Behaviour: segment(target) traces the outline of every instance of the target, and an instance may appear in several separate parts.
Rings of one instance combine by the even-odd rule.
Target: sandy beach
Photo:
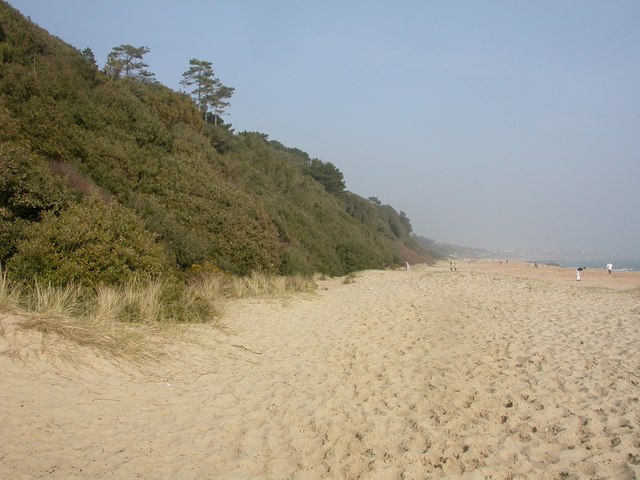
[[[210,326],[193,327],[200,344],[177,344],[170,359],[159,365],[134,366],[115,362],[78,347],[58,343],[53,354],[40,334],[16,329],[17,318],[0,314],[0,479],[408,479],[443,478],[484,479],[640,479],[640,273],[588,269],[577,283],[574,270],[514,263],[458,261],[456,273],[446,264],[412,267],[410,271],[369,271],[358,274],[353,284],[337,278],[320,281],[317,295],[284,299],[247,299],[231,302],[226,309],[223,332]]]

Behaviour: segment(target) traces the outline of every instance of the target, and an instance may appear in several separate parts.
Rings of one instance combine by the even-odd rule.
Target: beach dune
[[[243,299],[227,305],[223,331],[207,326],[190,327],[199,338],[198,344],[176,344],[171,357],[158,365],[132,366],[101,357],[78,346],[57,344],[56,353],[47,353],[51,340],[14,328],[19,318],[1,315],[0,342],[0,478],[219,479],[386,479],[461,478],[476,479],[557,478],[632,479],[640,475],[640,273],[625,272],[608,279],[606,271],[587,270],[578,283],[572,270],[510,262],[458,262],[456,273],[448,265],[414,266],[408,271],[369,271],[358,274],[353,284],[339,279],[320,280],[317,295],[283,299]]]

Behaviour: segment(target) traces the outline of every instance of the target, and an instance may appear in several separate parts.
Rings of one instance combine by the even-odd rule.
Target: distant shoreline
[[[553,264],[565,268],[575,268],[580,266],[595,269],[597,268],[602,269],[606,269],[608,261],[596,260],[533,260],[539,264]],[[622,272],[627,271],[640,271],[640,259],[623,259],[621,260],[611,260],[614,271]]]
[[[609,260],[597,259],[552,259],[554,258],[538,259],[534,258],[530,259],[515,258],[511,259],[497,258],[488,258],[470,259],[458,258],[457,261],[487,262],[506,263],[510,262],[532,264],[536,263],[539,265],[554,266],[562,268],[569,268],[573,269],[579,267],[583,267],[593,269],[600,269],[605,270],[610,260],[613,265],[613,271],[620,272],[632,271],[636,272],[640,271],[640,259],[613,259]]]

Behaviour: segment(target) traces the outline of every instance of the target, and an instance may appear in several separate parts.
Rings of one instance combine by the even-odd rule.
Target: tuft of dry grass
[[[313,276],[303,275],[294,275],[287,278],[287,287],[288,291],[296,293],[309,293],[313,292],[317,290],[317,284]]]
[[[253,272],[251,275],[243,277],[229,277],[224,291],[232,298],[257,297],[271,296],[280,297],[293,294],[308,293],[314,291],[317,287],[316,283],[312,277],[299,275],[289,276],[278,276],[267,274],[260,272]]]
[[[345,276],[343,283],[346,284],[350,284],[355,283],[357,276],[355,272],[351,272]]]
[[[18,287],[10,285],[6,273],[0,267],[0,311],[15,311],[20,303],[21,299],[21,289]]]
[[[212,274],[205,274],[198,277],[194,282],[188,286],[193,289],[209,302],[214,303],[219,302],[227,297],[226,288],[228,281],[225,274],[216,273]]]
[[[163,320],[163,301],[162,296],[164,287],[161,281],[155,280],[147,282],[133,281],[121,287],[111,287],[112,291],[108,297],[111,296],[115,301],[116,315],[120,320],[133,323],[151,323]]]
[[[37,330],[46,336],[54,335],[56,340],[61,339],[73,344],[89,348],[106,357],[132,364],[157,363],[166,357],[166,345],[176,340],[174,332],[168,324],[144,325],[135,325],[114,321],[97,321],[88,318],[34,313],[26,315],[24,320],[19,324],[19,328]]]
[[[29,312],[36,312],[40,315],[47,316],[64,317],[68,316],[70,317],[81,316],[84,312],[85,295],[82,289],[77,286],[54,287],[50,285],[43,285],[36,281],[34,288],[28,292],[23,297],[23,309]]]

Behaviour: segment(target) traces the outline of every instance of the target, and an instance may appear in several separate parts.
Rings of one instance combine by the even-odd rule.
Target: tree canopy
[[[330,162],[324,162],[318,159],[312,159],[305,169],[306,173],[322,184],[328,193],[333,194],[338,194],[344,191],[345,185],[342,172],[334,165]]]
[[[149,66],[143,59],[144,55],[150,52],[150,48],[143,46],[139,47],[135,47],[129,44],[123,44],[113,48],[111,53],[108,55],[104,70],[107,76],[115,79],[124,78],[134,78],[139,80],[148,81],[154,79],[154,74],[147,70]]]

